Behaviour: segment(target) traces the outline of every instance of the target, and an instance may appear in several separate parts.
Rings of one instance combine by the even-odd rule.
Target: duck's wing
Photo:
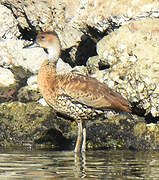
[[[72,74],[74,75],[66,76],[61,83],[61,94],[65,94],[65,95],[69,96],[74,99],[74,100],[91,107],[102,109],[113,109],[120,110],[128,112],[131,112],[128,101],[122,97],[122,96],[117,93],[112,91],[106,84],[103,84],[99,82],[95,79],[93,78],[80,75],[76,75]]]

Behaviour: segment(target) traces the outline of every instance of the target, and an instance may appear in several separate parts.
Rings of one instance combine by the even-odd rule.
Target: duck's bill
[[[35,42],[34,42],[29,45],[22,47],[25,48],[32,48],[41,47]]]

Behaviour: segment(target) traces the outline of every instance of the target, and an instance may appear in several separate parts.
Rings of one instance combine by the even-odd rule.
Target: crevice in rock
[[[56,129],[52,128],[44,132],[40,138],[34,141],[34,143],[39,144],[51,145],[55,147],[56,148],[63,149],[61,150],[67,149],[67,150],[71,148],[71,140],[66,139],[60,131]]]
[[[86,36],[90,37],[93,41],[97,43],[97,42],[103,38],[105,36],[106,36],[115,30],[120,28],[121,26],[122,25],[118,25],[115,21],[114,23],[112,19],[108,19],[108,23],[107,21],[108,26],[105,30],[101,32],[102,31],[100,31],[96,28],[89,25],[87,25],[85,29],[80,29]]]
[[[73,47],[71,47],[66,49],[65,49],[61,51],[61,57],[64,62],[69,64],[71,67],[75,67],[76,64],[75,63],[72,59],[70,54]]]
[[[103,70],[108,69],[111,67],[110,64],[106,64],[105,62],[101,61],[100,60],[98,64],[99,66],[99,70]]]
[[[132,106],[132,114],[134,114],[141,117],[144,117],[147,124],[152,123],[157,123],[159,121],[159,117],[153,117],[151,113],[147,113],[149,114],[145,115],[146,114],[146,110],[138,107],[137,105],[140,103],[133,103]]]
[[[67,49],[63,50],[62,49],[61,57],[63,60],[63,61],[67,63],[72,67],[84,65],[85,66],[87,61],[89,57],[95,56],[97,55],[96,48],[96,42],[93,41],[92,38],[86,35],[84,35],[81,37],[81,41],[78,46],[79,47],[73,46]]]
[[[27,16],[27,15],[23,7],[21,8],[16,7],[16,6],[9,2],[5,2],[1,4],[3,5],[9,9],[12,13],[14,17],[17,21],[18,23],[18,15],[15,13],[21,13],[24,17],[27,23],[28,23],[28,27],[23,28],[19,23],[17,24],[19,31],[22,34],[17,38],[27,40],[33,40],[31,41],[35,40],[37,33],[36,27],[32,25],[32,24],[28,17]]]
[[[137,116],[144,117],[145,116],[146,110],[138,107],[137,105],[140,103],[133,103],[131,104],[132,110],[132,114],[139,115]]]
[[[145,116],[145,120],[147,124],[153,123],[157,123],[159,121],[159,117],[153,117],[151,113],[149,113]]]
[[[108,28],[104,31],[103,32],[99,32],[99,30],[94,27],[87,25],[86,28],[80,29],[83,33],[83,36],[81,37],[81,41],[77,47],[74,46],[68,49],[65,49],[62,53],[62,58],[65,62],[69,63],[72,67],[76,66],[80,66],[83,65],[85,66],[87,61],[89,57],[95,56],[97,55],[96,46],[99,40],[103,38],[105,36],[109,34],[109,33],[114,31],[114,30],[119,28],[121,26],[119,26],[111,20],[108,20],[109,26],[108,24]],[[73,58],[70,57],[73,56],[73,48],[75,48],[75,54]],[[101,68],[102,70],[104,66],[100,66]],[[104,67],[105,69],[109,68],[108,66],[106,67]],[[73,59],[74,57],[74,61]]]
[[[77,50],[75,56],[75,64],[79,66],[83,65],[85,66],[87,61],[89,57],[95,56],[97,55],[96,48],[96,44],[92,39],[91,37],[84,35],[80,38],[83,40],[79,43],[79,47],[78,45]]]
[[[97,29],[88,25],[83,29],[79,29],[83,32],[83,36],[81,37],[82,41],[80,42],[78,48],[77,46],[77,51],[75,57],[75,64],[78,65],[86,65],[86,63],[89,57],[95,56],[97,55],[96,46],[99,40],[100,40],[105,36],[109,34],[120,27],[117,23],[113,22],[110,18],[108,21],[108,27],[105,31],[101,32]],[[106,68],[108,68],[107,66]]]

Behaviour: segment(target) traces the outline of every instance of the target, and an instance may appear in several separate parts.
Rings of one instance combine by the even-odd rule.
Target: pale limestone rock
[[[4,39],[0,41],[0,57],[1,59],[0,64],[3,65],[8,65],[8,66],[13,64],[18,65],[15,61],[20,60],[18,61],[22,61],[21,51],[23,46],[24,41],[20,40],[12,39]]]
[[[98,56],[92,56],[94,57],[90,57],[87,61],[87,65],[86,63],[89,73],[93,73],[92,74],[99,70],[99,63],[98,65],[99,61],[100,61]]]
[[[30,77],[27,79],[27,84],[30,88],[35,89],[39,88],[37,86],[37,75],[34,75]]]
[[[104,61],[110,64],[111,68],[109,70],[107,76],[105,76],[105,81],[114,81],[115,86],[123,96],[127,97],[131,102],[140,102],[139,106],[145,108],[147,113],[151,112],[153,116],[158,116],[159,112],[158,110],[159,104],[157,100],[159,95],[158,90],[159,78],[159,55],[158,51],[159,47],[159,38],[158,34],[159,20],[157,19],[144,19],[146,20],[134,21],[122,26],[121,28],[105,37],[97,43],[97,51],[100,59],[106,60]],[[146,104],[144,104],[144,99],[147,99]],[[110,62],[110,56],[112,57]],[[153,98],[150,97],[153,96]]]
[[[30,48],[28,49],[22,49],[22,57],[23,61],[21,63],[18,59],[17,62],[18,64],[26,68],[30,71],[34,73],[37,73],[44,60],[48,58],[47,54],[46,54],[42,48]]]
[[[30,71],[30,72],[37,73],[44,59],[48,58],[47,57],[46,53],[44,52],[42,48],[35,48],[23,49],[24,45],[24,41],[23,40],[8,39],[0,41],[0,54],[1,60],[0,64],[2,65],[6,65],[10,66],[14,65],[15,66],[21,66],[26,69]]]
[[[8,69],[7,69],[0,67],[0,86],[3,87],[11,85],[15,83],[16,81],[14,77],[14,74]]]
[[[18,36],[16,37],[20,36],[20,33],[17,26],[18,22],[15,19],[10,10],[6,7],[0,4],[0,37],[7,38],[12,38],[16,36]]]
[[[87,75],[88,75],[88,71],[86,67],[84,66],[76,66],[72,69],[72,73],[80,74]]]
[[[67,63],[66,63],[60,58],[59,58],[56,65],[56,71],[58,74],[63,73],[67,73],[71,71],[72,71],[72,67]]]
[[[44,106],[48,106],[48,105],[44,98],[42,98],[38,100],[39,103]]]

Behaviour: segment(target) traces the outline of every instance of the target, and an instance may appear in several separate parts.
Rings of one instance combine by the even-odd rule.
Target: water
[[[87,152],[86,154],[78,155],[70,151],[62,151],[40,150],[36,150],[13,148],[15,149],[0,149],[0,180],[17,180],[21,179],[28,180],[58,180],[63,179],[68,180],[85,179],[101,179],[124,180],[128,179],[137,180],[147,179],[158,180],[159,178],[159,152],[145,152],[123,151],[116,150],[104,151],[95,151]]]

